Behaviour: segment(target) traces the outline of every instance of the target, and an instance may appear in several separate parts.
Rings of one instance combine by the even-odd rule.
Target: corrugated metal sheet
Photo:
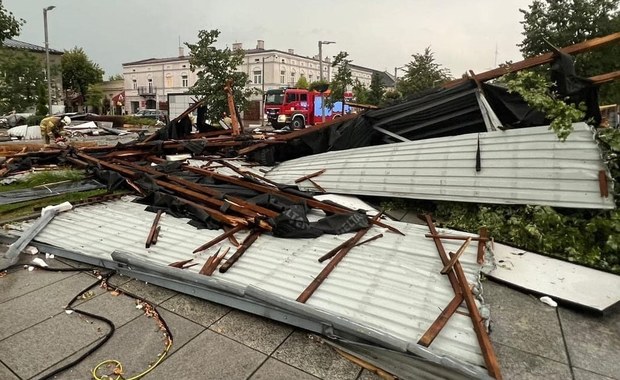
[[[598,172],[604,168],[599,149],[587,124],[578,122],[574,127],[574,131],[565,142],[560,142],[553,132],[546,127],[538,127],[464,135],[362,148],[315,155],[281,163],[265,176],[271,180],[292,185],[295,179],[323,169],[327,172],[312,179],[330,193],[397,197],[419,199],[505,204],[525,204],[580,208],[594,208],[613,209],[614,205],[612,196],[605,198],[600,195]],[[476,155],[479,138],[480,146],[481,170],[476,172]],[[306,181],[299,184],[302,189],[317,191],[312,184]],[[609,183],[609,193],[613,192]]]
[[[427,352],[415,343],[454,296],[447,277],[439,273],[442,265],[432,239],[424,238],[429,229],[423,226],[396,222],[389,222],[407,235],[402,236],[374,227],[367,233],[369,237],[381,232],[384,237],[353,249],[331,274],[305,305],[294,302],[296,298],[322,269],[324,265],[317,262],[318,258],[353,235],[325,235],[316,239],[279,239],[263,234],[225,275],[215,271],[212,280],[226,287],[242,289],[253,297],[265,300],[276,299],[290,309],[299,308],[314,315],[325,316],[357,326],[352,330],[362,337],[371,337],[408,351],[449,358],[465,366],[483,366],[483,361],[470,318],[459,314],[453,316]],[[192,255],[193,249],[223,232],[210,230],[198,230],[187,224],[187,220],[164,215],[160,222],[161,230],[157,244],[146,250],[143,245],[155,214],[146,212],[143,205],[122,201],[117,201],[99,205],[82,207],[59,215],[36,237],[36,241],[52,245],[93,258],[111,261],[111,253],[116,250],[128,252],[153,264],[186,275],[197,274],[210,253]],[[461,259],[464,270],[470,282],[477,285],[480,267],[475,261],[477,245],[472,243]],[[184,270],[167,267],[169,263],[194,257],[200,265]],[[446,251],[456,251],[461,243],[457,241],[444,241]],[[222,246],[230,245],[226,240]]]

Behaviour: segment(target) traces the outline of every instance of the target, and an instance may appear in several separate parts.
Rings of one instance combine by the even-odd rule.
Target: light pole
[[[50,68],[49,50],[48,31],[47,16],[47,12],[53,10],[56,6],[50,6],[43,8],[44,24],[45,42],[46,64],[46,71],[48,94],[48,114],[53,115],[52,108],[51,79]]]
[[[323,68],[322,49],[322,45],[331,44],[336,43],[332,41],[318,41],[319,53],[320,78],[320,82],[324,81],[323,80]],[[320,96],[321,100],[321,105],[322,121],[324,124],[325,120],[324,96],[322,91]]]
[[[394,80],[395,86],[398,78],[397,75],[398,70],[402,70],[407,66],[403,66],[399,67],[395,67],[394,70]]]

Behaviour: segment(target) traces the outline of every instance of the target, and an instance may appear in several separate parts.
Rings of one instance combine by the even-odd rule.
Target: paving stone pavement
[[[203,300],[122,276],[114,276],[111,284],[146,298],[155,304],[172,332],[174,344],[166,359],[144,378],[149,379],[329,379],[378,380],[377,375],[346,360],[325,344],[305,331]],[[592,316],[563,308],[553,309],[533,297],[486,280],[483,284],[485,300],[491,304],[492,327],[491,338],[496,350],[505,379],[564,379],[587,380],[620,379],[620,311],[605,317]],[[96,280],[92,273],[50,272],[35,270],[13,269],[0,280],[0,379],[37,379],[83,354],[103,337],[108,328],[105,324],[78,315],[65,313],[63,308],[72,297]],[[123,376],[128,377],[141,373],[157,360],[165,345],[163,334],[155,320],[147,317],[132,298],[96,288],[89,296],[79,302],[79,309],[101,315],[113,321],[117,329],[112,338],[100,349],[87,357],[77,365],[54,378],[61,379],[91,378],[90,370],[105,360],[114,359],[123,362]],[[68,260],[47,260],[53,267],[70,267],[78,265]]]

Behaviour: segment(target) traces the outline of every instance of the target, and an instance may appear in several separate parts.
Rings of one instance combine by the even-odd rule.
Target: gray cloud
[[[516,45],[522,40],[521,14],[518,9],[527,7],[531,0],[480,0],[474,1],[450,0],[439,1],[423,0],[401,0],[383,1],[353,0],[304,2],[265,0],[261,2],[244,0],[219,2],[199,0],[170,1],[166,0],[109,0],[105,1],[47,0],[3,0],[4,6],[27,22],[19,39],[32,43],[43,45],[44,41],[42,9],[50,4],[58,6],[49,15],[50,47],[61,50],[82,47],[92,59],[103,67],[107,75],[122,72],[121,63],[153,57],[168,57],[177,55],[178,40],[195,42],[199,30],[216,28],[222,31],[219,42],[222,47],[240,41],[248,48],[254,48],[257,39],[265,39],[265,47],[285,50],[292,47],[298,54],[310,56],[317,54],[317,41],[321,39],[338,41],[336,45],[328,45],[324,54],[332,56],[342,49],[349,53],[355,64],[393,72],[395,66],[401,66],[409,61],[411,54],[423,51],[426,46],[431,46],[438,61],[457,76],[470,69],[479,72],[494,67],[496,45],[498,50],[497,62],[522,59]]]

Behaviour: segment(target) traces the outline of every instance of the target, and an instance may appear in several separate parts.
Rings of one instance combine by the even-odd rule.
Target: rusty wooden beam
[[[325,211],[329,213],[341,214],[353,212],[355,211],[341,206],[337,206],[316,200],[309,196],[305,197],[285,192],[279,189],[251,182],[241,180],[233,177],[227,176],[211,171],[193,167],[185,166],[184,170],[208,176],[223,182],[234,184],[245,188],[264,193],[281,196],[293,202],[300,203],[306,203],[308,206]],[[393,232],[404,236],[404,233],[403,233],[394,227],[377,220],[373,222],[375,225],[388,229]],[[161,163],[160,159],[148,158],[154,162]]]
[[[454,266],[454,270],[469,312],[473,325],[482,353],[488,373],[497,380],[502,380],[502,375],[500,369],[499,363],[487,332],[477,306],[475,302],[473,294],[470,288],[465,274],[459,261],[457,260]]]
[[[448,305],[444,308],[440,314],[430,327],[426,330],[425,334],[421,337],[417,343],[425,347],[429,347],[434,340],[461,304],[464,299],[461,293],[457,293]]]
[[[229,270],[256,240],[262,231],[258,230],[253,230],[246,238],[241,245],[233,255],[228,259],[226,261],[219,269],[220,273],[224,273]]]
[[[299,178],[294,181],[296,183],[302,182],[309,179],[322,175],[324,172],[325,174],[326,169],[322,169],[318,171]]]
[[[358,243],[355,245],[356,247],[359,246],[366,244],[370,242],[378,239],[383,237],[383,234],[378,234],[370,238]]]
[[[230,249],[230,247],[227,247],[222,254],[215,254],[213,259],[209,265],[207,267],[204,273],[201,273],[208,276],[211,276],[218,266],[222,260],[226,256]]]
[[[338,264],[372,227],[372,223],[367,227],[357,232],[355,236],[347,241],[345,246],[338,252],[314,279],[298,297],[296,301],[301,303],[305,303],[319,287]],[[373,220],[378,220],[383,213],[379,213],[373,217]]]
[[[552,62],[556,55],[555,51],[522,60],[503,67],[496,68],[476,75],[476,81],[483,82],[500,77],[506,74],[531,68]],[[560,49],[561,52],[568,54],[576,54],[586,52],[613,43],[620,41],[620,31],[609,35],[588,40],[566,47]],[[451,88],[466,82],[471,78],[460,78],[444,84],[443,88]]]
[[[454,255],[451,255],[450,261],[444,266],[440,272],[442,274],[447,274],[453,267],[456,262],[465,251],[467,247],[468,247],[472,240],[471,237],[468,237]]]
[[[466,240],[470,238],[471,238],[472,241],[483,241],[485,242],[489,240],[488,238],[479,237],[467,236],[451,235],[439,234],[435,235],[431,234],[425,234],[426,239],[427,238],[436,238],[452,240]]]
[[[313,180],[312,179],[308,179],[309,182],[322,193],[326,193],[326,190]]]
[[[447,273],[449,279],[456,296],[461,295],[465,299],[474,327],[475,332],[477,337],[488,372],[498,380],[502,379],[501,373],[499,369],[499,365],[488,336],[482,324],[482,320],[474,300],[473,295],[466,280],[462,267],[457,260],[454,266],[454,270]],[[444,266],[448,264],[450,259],[446,254],[440,238],[433,238],[441,260]],[[425,219],[432,235],[438,235],[432,219],[430,215],[426,214]],[[443,319],[438,318],[433,325],[435,329],[441,330],[447,321],[444,317]]]
[[[605,170],[600,170],[598,174],[599,185],[600,193],[601,197],[603,197],[607,198],[609,195],[608,188],[608,184],[606,172]]]
[[[616,71],[599,75],[588,78],[590,80],[595,84],[599,85],[610,82],[620,79],[620,70]]]
[[[192,259],[186,259],[188,260],[184,260],[175,262],[168,264],[168,266],[179,268],[182,268],[187,264],[194,260]]]
[[[151,244],[155,244],[153,242],[158,226],[159,221],[163,212],[162,210],[158,210],[156,215],[154,219],[150,230],[145,243],[145,248],[150,248]]]
[[[479,264],[483,264],[484,262],[484,254],[485,244],[489,239],[489,232],[487,228],[482,226],[479,230],[479,235],[481,239],[478,241],[477,252],[477,263]]]
[[[239,241],[237,240],[233,234],[232,234],[228,236],[228,241],[236,247],[239,247],[240,245]],[[225,232],[229,231],[230,229],[230,227],[224,225],[223,228]]]
[[[229,230],[208,242],[202,245],[194,250],[193,253],[196,253],[205,250],[222,241],[245,228],[245,226],[241,225],[239,225]]]

